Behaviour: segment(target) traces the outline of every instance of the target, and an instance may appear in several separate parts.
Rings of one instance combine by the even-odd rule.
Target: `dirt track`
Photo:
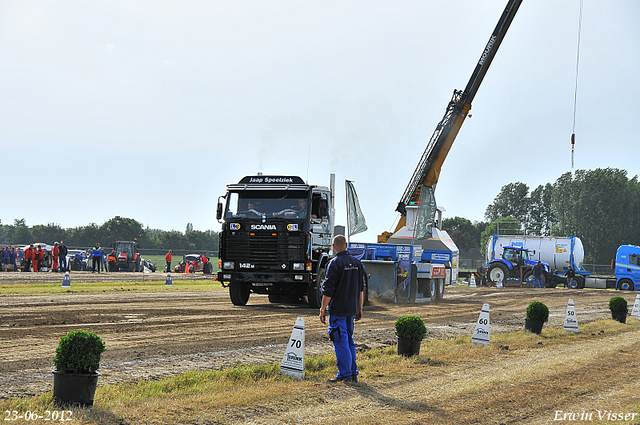
[[[144,294],[120,293],[26,297],[0,297],[0,398],[29,395],[51,390],[51,362],[60,336],[71,330],[81,328],[98,333],[108,345],[101,364],[102,382],[117,382],[170,375],[184,370],[222,367],[238,362],[268,362],[280,360],[297,316],[306,316],[306,353],[311,354],[332,351],[323,327],[318,320],[316,310],[304,305],[269,304],[266,296],[252,294],[247,307],[236,307],[231,304],[226,291],[184,292],[177,285],[157,293]],[[362,346],[373,347],[395,344],[393,324],[401,314],[418,314],[424,319],[429,331],[429,339],[458,335],[471,335],[483,302],[491,305],[491,332],[522,329],[525,307],[535,298],[548,304],[551,313],[550,325],[562,326],[568,298],[574,299],[580,323],[611,317],[606,305],[613,292],[599,290],[461,288],[447,288],[443,302],[418,305],[394,305],[375,303],[365,309],[364,319],[356,325],[355,340]],[[626,299],[632,306],[635,295],[628,292]]]

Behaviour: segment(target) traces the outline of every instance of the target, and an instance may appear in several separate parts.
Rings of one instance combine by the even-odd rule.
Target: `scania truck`
[[[299,302],[306,296],[311,307],[320,308],[322,299],[321,285],[331,250],[334,224],[334,197],[335,177],[332,173],[329,187],[310,185],[298,176],[282,176],[266,175],[246,176],[237,183],[228,185],[226,194],[218,198],[217,219],[222,225],[219,241],[220,271],[217,277],[224,287],[228,287],[232,303],[239,306],[246,305],[251,293],[267,294],[270,302]]]

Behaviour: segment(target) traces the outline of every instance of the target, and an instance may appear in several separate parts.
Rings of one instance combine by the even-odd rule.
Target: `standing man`
[[[572,282],[575,281],[575,273],[571,266],[572,265],[569,265],[567,270],[565,276],[567,280],[565,287],[571,287],[569,288],[577,287],[576,283],[572,284]]]
[[[59,250],[58,245],[59,247],[59,243],[56,241],[52,249],[52,266],[51,270],[54,272],[58,272],[58,266]]]
[[[60,271],[63,272],[67,271],[67,258],[68,250],[64,243],[64,241],[61,241],[59,247],[59,255]]]
[[[542,277],[542,273],[543,267],[540,260],[539,259],[537,263],[533,268],[533,275],[534,277],[533,288],[536,288],[536,284],[538,284],[539,282],[540,288],[543,288],[542,280],[541,275]]]
[[[92,273],[93,273],[97,270],[99,274],[102,261],[102,248],[101,248],[99,243],[96,243],[96,245],[92,250]]]
[[[25,259],[25,266],[24,271],[29,273],[34,254],[34,248],[32,243],[25,251],[24,255]]]
[[[36,248],[34,246],[32,253],[33,258],[32,262],[33,266],[33,272],[39,272],[39,268],[40,258],[41,260],[40,252],[41,248],[40,247]]]
[[[319,316],[321,323],[325,324],[327,311],[329,315],[329,328],[328,335],[333,343],[337,361],[338,373],[336,377],[327,381],[331,383],[342,382],[357,382],[358,371],[356,361],[356,351],[353,339],[354,319],[358,321],[362,318],[363,308],[364,270],[362,264],[348,252],[346,238],[342,235],[336,235],[333,240],[333,248],[336,253],[335,257],[328,263],[326,277],[323,283],[323,294],[322,305]]]
[[[172,252],[172,250],[169,250],[165,257],[166,265],[166,272],[169,273],[171,272]]]

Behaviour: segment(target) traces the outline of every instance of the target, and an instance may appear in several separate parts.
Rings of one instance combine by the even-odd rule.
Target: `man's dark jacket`
[[[323,285],[323,294],[332,298],[329,304],[330,315],[339,316],[352,316],[358,313],[360,305],[360,295],[364,288],[364,270],[362,265],[359,260],[354,257],[347,251],[341,251],[329,262],[326,271],[326,276]]]

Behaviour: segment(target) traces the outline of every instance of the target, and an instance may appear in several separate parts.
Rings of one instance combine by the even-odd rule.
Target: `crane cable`
[[[576,70],[575,85],[574,94],[573,117],[573,122],[571,140],[571,168],[574,169],[575,134],[576,118],[577,102],[578,80],[579,69],[580,49],[581,29],[582,25],[583,5],[583,0],[580,0],[580,7],[579,19],[578,32],[577,51],[576,64]]]

